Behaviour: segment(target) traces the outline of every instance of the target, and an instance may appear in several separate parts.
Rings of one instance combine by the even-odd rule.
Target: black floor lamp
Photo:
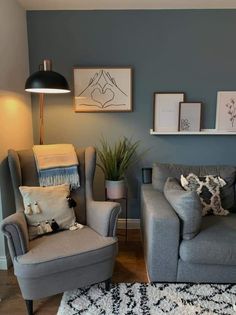
[[[44,102],[45,104],[44,98],[44,94],[56,94],[69,93],[70,91],[69,86],[65,78],[60,74],[56,72],[52,71],[52,64],[51,60],[43,60],[43,64],[39,65],[39,70],[31,75],[27,80],[25,84],[25,91],[33,93],[39,93],[40,119],[40,144],[44,144]]]

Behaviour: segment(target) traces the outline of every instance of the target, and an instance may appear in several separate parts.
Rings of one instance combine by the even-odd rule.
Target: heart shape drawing
[[[91,93],[91,97],[93,100],[94,101],[98,103],[103,107],[109,102],[113,100],[115,96],[114,92],[109,88],[105,89],[104,91],[98,88],[95,88]]]

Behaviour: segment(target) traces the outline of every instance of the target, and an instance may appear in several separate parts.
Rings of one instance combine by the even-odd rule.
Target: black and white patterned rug
[[[137,283],[129,284],[123,283],[117,284],[113,284],[110,291],[106,291],[103,283],[64,293],[57,315],[150,315],[161,315],[165,314],[176,315],[211,315],[215,314],[230,315],[236,315],[236,285],[226,285],[206,284],[202,285],[196,284],[148,284]]]

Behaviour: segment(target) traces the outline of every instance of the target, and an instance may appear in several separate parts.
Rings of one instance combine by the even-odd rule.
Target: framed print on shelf
[[[132,111],[132,69],[129,67],[120,68],[116,67],[95,67],[91,68],[74,68],[74,106],[75,112],[128,112]]]
[[[236,91],[219,91],[217,94],[217,101],[216,122],[216,130],[218,131],[235,132],[236,130]]]
[[[200,131],[201,117],[201,103],[199,102],[180,102],[179,107],[179,131],[182,132],[192,132],[196,131],[196,132]]]
[[[184,101],[184,96],[186,95],[182,92],[156,92],[154,93],[153,116],[153,129],[154,131],[167,132],[174,132],[178,131],[179,123],[179,103]]]

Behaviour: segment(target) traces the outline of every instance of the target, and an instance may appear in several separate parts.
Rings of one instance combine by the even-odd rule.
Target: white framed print
[[[184,101],[184,96],[185,96],[184,92],[154,92],[153,115],[153,130],[163,132],[174,132],[178,131],[179,127],[179,103]]]
[[[218,131],[235,132],[236,130],[236,91],[219,91],[217,94],[217,100],[216,121],[216,130]]]
[[[179,131],[184,132],[198,132],[200,131],[201,117],[201,102],[180,102],[179,107]]]
[[[75,112],[128,112],[132,111],[132,69],[129,67],[102,67],[84,68],[74,68],[74,108]]]

